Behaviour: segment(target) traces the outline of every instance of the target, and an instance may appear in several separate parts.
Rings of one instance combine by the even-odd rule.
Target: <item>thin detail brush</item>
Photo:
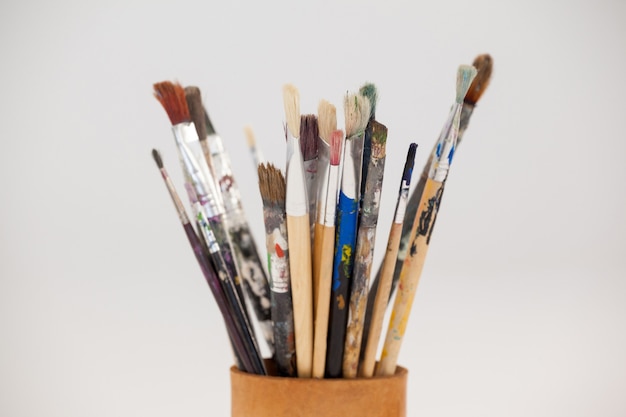
[[[352,274],[358,217],[358,210],[364,130],[369,119],[370,107],[368,99],[363,96],[355,94],[346,95],[344,105],[346,129],[346,138],[344,146],[341,186],[338,200],[336,236],[333,267],[333,277],[329,321],[326,367],[325,376],[335,378],[341,377],[344,345],[348,313],[349,294]]]
[[[351,285],[349,303],[349,314],[345,342],[343,362],[343,377],[348,378],[357,378],[358,368],[364,321],[374,250],[386,156],[387,128],[373,119],[367,125],[371,135],[370,142],[370,157],[368,162],[367,177],[365,181],[364,193],[361,197],[362,204],[358,227],[354,266]]]
[[[432,165],[420,202],[411,233],[411,245],[408,256],[405,260],[400,276],[399,292],[396,298],[390,321],[380,362],[375,374],[381,376],[394,374],[400,349],[416,291],[424,264],[441,199],[444,183],[447,178],[458,136],[461,112],[464,98],[472,81],[476,75],[476,69],[471,66],[461,65],[457,74],[456,99],[452,112],[452,118],[447,121],[443,138],[438,143],[436,153],[436,159]]]
[[[285,203],[286,187],[284,178],[281,172],[271,164],[261,164],[258,167],[259,186],[263,204],[263,211],[266,236],[266,243],[270,280],[272,315],[274,333],[275,359],[279,376],[296,376],[296,364],[293,311],[290,274],[289,251],[287,235],[286,210]]]
[[[245,136],[255,167],[258,167],[260,164],[265,162],[265,159],[258,145],[253,131],[251,126],[246,126],[244,129]]]
[[[311,250],[310,230],[304,169],[299,137],[300,132],[299,91],[292,85],[285,85],[283,89],[284,104],[287,123],[287,142],[286,203],[288,242],[290,250],[290,273],[292,284],[292,290],[296,346],[297,372],[299,377],[312,377],[313,331],[313,306],[312,283]]]
[[[391,285],[401,236],[402,226],[408,198],[417,145],[413,142],[409,147],[403,172],[394,214],[394,219],[390,231],[385,256],[383,262],[380,283],[375,294],[370,294],[370,298],[374,299],[373,310],[371,314],[371,324],[367,333],[368,337],[365,340],[365,331],[363,337],[360,369],[358,376],[368,378],[373,376],[379,339],[382,332],[382,327],[391,289]]]
[[[315,261],[314,268],[314,282],[318,282],[315,288],[315,319],[313,365],[313,378],[324,378],[327,344],[327,339],[329,320],[330,299],[333,269],[333,259],[335,235],[335,227],[337,200],[340,174],[340,159],[342,143],[344,139],[343,131],[337,129],[331,133],[330,139],[328,172],[324,174],[325,182],[321,186],[319,191],[314,254]]]
[[[207,282],[220,311],[238,356],[242,361],[246,372],[254,373],[255,369],[250,358],[239,333],[233,317],[229,309],[218,278],[211,264],[205,256],[202,245],[191,224],[184,207],[167,172],[164,167],[162,159],[158,151],[153,148],[152,155],[159,170],[177,211],[179,218],[204,277]]]

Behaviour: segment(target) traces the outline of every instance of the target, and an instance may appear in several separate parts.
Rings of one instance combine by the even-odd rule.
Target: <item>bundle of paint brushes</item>
[[[472,66],[459,66],[455,102],[410,198],[409,190],[417,144],[410,144],[401,177],[395,212],[381,268],[370,283],[386,155],[387,128],[375,119],[377,92],[372,84],[365,84],[358,93],[345,95],[345,132],[337,129],[336,107],[324,100],[320,102],[317,115],[300,115],[298,89],[288,84],[283,89],[286,122],[286,172],[264,161],[250,128],[246,132],[258,174],[266,234],[266,259],[260,256],[242,208],[240,191],[232,172],[230,159],[203,106],[198,88],[163,82],[154,85],[155,94],[170,118],[192,214],[189,218],[157,151],[153,149],[153,155],[173,200],[186,234],[223,317],[238,368],[249,373],[322,378],[351,378],[393,374],[451,164],[475,106],[490,81],[492,62],[490,55],[479,55]],[[396,286],[399,286],[379,363],[376,358],[385,313]],[[258,322],[260,331],[272,354],[271,360],[263,360],[252,321]]]

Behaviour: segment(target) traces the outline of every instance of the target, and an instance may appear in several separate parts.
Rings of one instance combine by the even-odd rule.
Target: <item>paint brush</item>
[[[370,120],[367,125],[370,132],[370,156],[368,162],[367,177],[365,181],[364,193],[361,197],[362,205],[359,219],[353,271],[350,290],[348,322],[346,332],[343,361],[343,377],[348,378],[356,378],[357,376],[365,312],[369,287],[369,281],[373,259],[375,242],[386,156],[387,127],[374,120]]]
[[[299,91],[292,85],[285,85],[283,89],[283,95],[287,126],[287,159],[286,182],[286,204],[288,239],[288,243],[290,251],[290,270],[294,315],[297,368],[298,377],[311,377],[312,371],[313,336],[313,311],[310,231],[307,194],[302,154],[300,150],[300,130]]]
[[[191,184],[187,183],[185,185],[200,234],[205,242],[209,257],[221,284],[223,292],[232,314],[239,332],[251,359],[256,373],[266,374],[264,363],[255,337],[253,329],[245,310],[245,305],[237,292],[235,285],[235,280],[223,256],[218,242],[214,234],[209,221],[205,215],[202,207],[198,200],[196,192]]]
[[[301,116],[300,145],[300,149],[302,153],[307,191],[307,195],[309,206],[309,218],[311,234],[311,242],[313,242],[314,236],[314,231],[316,216],[316,202],[317,198],[316,181],[318,166],[318,147],[319,133],[317,116],[310,114]]]
[[[222,138],[216,132],[207,112],[205,110],[205,120],[207,132],[206,141],[210,150],[214,173],[222,195],[225,207],[225,216],[229,237],[234,244],[233,247],[241,276],[243,280],[242,284],[245,291],[246,297],[254,312],[270,352],[274,353],[273,340],[273,332],[271,318],[271,305],[269,284],[251,230],[244,213],[242,205],[240,190],[232,171],[230,158],[224,147]]]
[[[201,93],[199,88],[195,86],[187,86],[185,89],[185,96],[191,119],[195,125],[203,155],[206,163],[211,172],[213,172],[213,168],[210,150],[206,141],[207,133],[207,129],[201,97]]]
[[[215,299],[226,326],[227,331],[233,343],[237,357],[241,358],[245,372],[255,373],[255,369],[238,331],[234,319],[228,306],[219,280],[211,264],[205,256],[202,245],[191,224],[184,207],[167,172],[164,167],[162,159],[158,151],[153,149],[152,154],[177,211],[179,218],[189,242],[194,252],[195,257]]]
[[[220,246],[223,257],[234,280],[239,297],[245,306],[239,271],[233,255],[232,244],[227,236],[224,216],[224,206],[213,175],[206,162],[197,133],[203,130],[195,128],[195,123],[191,121],[191,114],[197,115],[204,110],[200,104],[199,112],[197,101],[188,97],[190,97],[180,85],[165,81],[154,85],[155,95],[163,106],[170,119],[180,161],[186,181],[193,186],[205,215],[208,220]],[[188,107],[189,102],[194,106],[193,111]],[[204,125],[201,117],[197,123]],[[196,87],[197,92],[196,99],[200,95]]]
[[[403,172],[394,214],[394,219],[390,231],[385,255],[382,266],[380,284],[377,288],[377,293],[369,297],[374,300],[367,340],[364,332],[363,339],[359,376],[368,378],[373,377],[377,350],[382,328],[385,312],[389,299],[389,295],[398,251],[408,198],[417,145],[413,142],[409,147]]]
[[[344,138],[343,131],[335,130],[330,135],[329,144],[324,144],[323,149],[328,148],[329,167],[322,177],[326,179],[320,186],[318,201],[314,255],[315,262],[313,266],[314,274],[314,280],[317,284],[315,291],[315,319],[313,365],[313,378],[324,378],[329,320],[330,299],[333,269],[333,260],[335,233],[335,220],[340,172],[340,166],[341,146]],[[336,120],[319,118],[321,122],[337,125]]]
[[[293,311],[289,265],[289,252],[287,236],[286,210],[285,201],[286,187],[284,178],[281,172],[271,164],[261,164],[258,167],[259,186],[263,204],[263,211],[266,236],[266,243],[271,294],[271,309],[274,333],[275,359],[279,376],[296,376],[296,364]]]
[[[356,233],[360,187],[360,180],[364,131],[370,116],[370,104],[366,97],[356,94],[351,94],[346,96],[344,103],[345,117],[346,139],[344,144],[342,177],[337,209],[337,221],[333,268],[333,278],[330,307],[326,365],[325,373],[327,377],[337,378],[341,376],[344,345],[348,313],[349,295],[354,256],[354,246],[356,242]]]
[[[394,375],[401,345],[408,321],[412,304],[424,264],[443,191],[443,185],[447,178],[458,137],[460,119],[464,98],[477,71],[474,67],[462,65],[458,69],[455,103],[444,128],[444,133],[438,142],[435,159],[431,167],[414,221],[411,233],[411,245],[400,274],[399,291],[395,301],[379,365],[376,371],[376,376]]]
[[[360,191],[362,199],[365,192],[365,186],[367,179],[368,171],[372,145],[371,143],[372,139],[372,129],[371,124],[375,119],[375,114],[378,97],[377,87],[372,83],[366,83],[359,89],[359,93],[364,96],[367,97],[370,103],[370,115],[367,127],[366,126],[363,147],[363,160],[361,178],[361,187]]]
[[[406,210],[404,223],[402,229],[402,236],[397,259],[395,266],[390,298],[393,294],[397,284],[402,266],[406,257],[413,220],[417,211],[420,200],[436,150],[437,142],[436,142],[425,165],[420,177],[413,191],[410,196]],[[470,118],[476,105],[485,91],[490,81],[493,65],[493,61],[490,55],[484,54],[476,57],[472,65],[477,69],[477,74],[464,99],[459,129],[459,136],[457,140],[457,149],[462,139],[465,131],[469,124]],[[371,295],[368,300],[368,311],[366,314],[365,329],[370,328],[369,324],[370,314],[374,301]],[[370,294],[375,294],[375,290],[378,286],[379,278],[382,270],[380,268],[372,286]]]
[[[255,167],[257,167],[262,163],[266,161],[260,149],[257,144],[255,136],[251,126],[246,126],[244,129],[245,136]]]

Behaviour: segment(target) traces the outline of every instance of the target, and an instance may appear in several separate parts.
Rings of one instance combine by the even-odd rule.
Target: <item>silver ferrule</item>
[[[324,203],[325,207],[323,222],[323,225],[327,227],[334,227],[336,218],[336,210],[338,197],[339,179],[341,171],[339,165],[330,167],[328,178],[328,190],[326,194],[326,198]]]
[[[362,171],[363,159],[364,133],[365,132],[361,132],[351,138],[352,144],[351,153],[353,162],[354,162],[356,194],[355,197],[357,200],[360,199],[360,184]]]
[[[301,152],[294,151],[287,162],[286,175],[286,214],[292,216],[302,216],[308,214],[308,207],[307,190],[304,175],[303,159]],[[291,145],[293,149],[299,149],[299,138],[289,137],[288,141]]]
[[[396,224],[402,224],[404,220],[405,215],[408,202],[409,191],[410,187],[406,180],[402,180],[402,184],[400,190],[398,200],[396,206],[394,218],[393,222]]]
[[[326,204],[326,198],[329,186],[330,160],[330,146],[320,139],[318,142],[318,173],[316,181],[317,183],[317,201],[316,222],[324,225],[324,217],[327,209]]]
[[[241,201],[241,197],[239,189],[232,173],[231,162],[227,153],[225,152],[222,140],[217,134],[207,135],[207,139],[211,152],[214,172],[221,195],[225,211],[231,218],[236,217],[238,212],[242,212]]]
[[[455,104],[451,113],[452,114],[451,123],[446,125],[447,131],[443,140],[438,144],[437,157],[431,168],[430,178],[438,182],[442,182],[446,180],[449,172],[449,168],[452,160],[457,141],[459,130],[460,116],[462,107],[462,103],[455,103]]]

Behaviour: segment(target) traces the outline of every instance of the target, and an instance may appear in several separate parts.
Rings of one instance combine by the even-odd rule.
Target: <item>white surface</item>
[[[377,118],[389,127],[388,163],[379,241],[386,240],[404,155],[410,141],[419,141],[418,166],[422,164],[454,98],[456,65],[470,62],[477,53],[490,52],[496,61],[493,81],[475,113],[454,164],[400,362],[410,369],[409,416],[626,416],[626,310],[624,116],[626,45],[624,1],[426,2],[403,1],[271,2],[10,1],[0,5],[0,74],[5,85],[0,96],[0,186],[2,193],[0,228],[0,414],[4,416],[228,416],[230,351],[215,308],[149,153],[152,146],[161,149],[170,172],[180,181],[173,140],[164,111],[152,96],[151,83],[171,78],[200,86],[214,124],[226,141],[258,242],[262,236],[261,206],[242,126],[252,124],[265,155],[282,166],[283,150],[281,84],[291,81],[300,88],[303,112],[314,112],[321,97],[340,105],[344,93],[372,80],[380,90]]]

